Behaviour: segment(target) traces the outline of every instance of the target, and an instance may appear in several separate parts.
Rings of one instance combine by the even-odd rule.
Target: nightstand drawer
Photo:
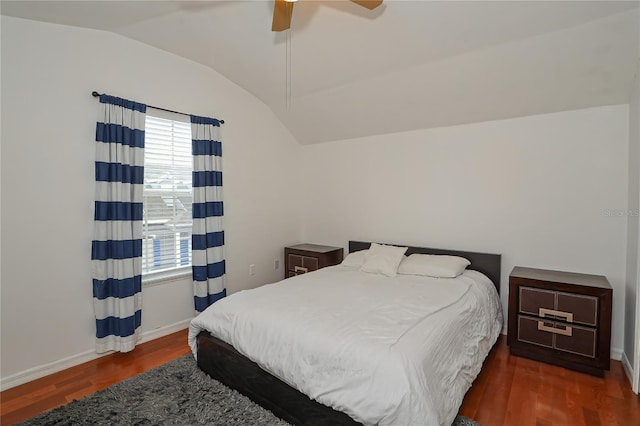
[[[518,341],[534,344],[546,347],[553,348],[553,334],[545,331],[539,330],[538,325],[538,319],[523,316],[519,316],[518,319],[519,323],[518,328]],[[544,321],[545,326],[553,327],[554,323],[550,321]]]
[[[575,294],[570,293],[558,292],[557,297],[556,309],[560,311],[571,312],[573,316],[572,322],[595,326],[597,325],[598,299],[597,297]]]
[[[592,358],[596,357],[596,352],[597,342],[595,329],[591,329],[559,322],[538,319],[532,317],[518,316],[518,341],[555,349]]]
[[[565,329],[570,331],[570,335],[560,334],[555,334],[555,343],[554,347],[559,350],[585,356],[592,358],[596,356],[597,341],[596,336],[596,330],[577,326],[571,326],[564,324],[556,324],[556,329]]]
[[[320,268],[317,266],[319,265],[317,257],[313,257],[294,254],[288,254],[287,260],[288,268],[298,273],[302,273],[314,271]]]
[[[519,304],[519,312],[536,316],[540,315],[540,309],[555,310],[556,304],[556,292],[548,290],[523,286],[520,287]]]
[[[592,296],[562,292],[524,286],[521,286],[519,297],[519,313],[565,321],[571,323],[578,323],[591,326],[597,326],[598,298]]]

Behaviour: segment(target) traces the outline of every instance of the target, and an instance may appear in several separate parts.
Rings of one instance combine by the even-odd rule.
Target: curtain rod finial
[[[92,94],[93,97],[99,97],[100,95],[97,91],[93,91]]]

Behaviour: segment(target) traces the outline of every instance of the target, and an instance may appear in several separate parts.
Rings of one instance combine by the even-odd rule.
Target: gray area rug
[[[112,386],[80,400],[75,401],[26,421],[21,425],[199,425],[215,425],[288,426],[288,424],[237,392],[228,388],[201,371],[190,354]],[[452,426],[480,426],[475,421],[458,416]]]

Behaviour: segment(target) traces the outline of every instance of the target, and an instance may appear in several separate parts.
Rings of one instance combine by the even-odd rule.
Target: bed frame
[[[294,425],[316,426],[335,425],[359,425],[351,417],[317,402],[270,374],[235,350],[232,346],[203,331],[197,337],[198,366],[209,375],[227,386],[240,392],[258,404],[274,413],[278,417]],[[444,254],[466,257],[472,264],[467,268],[481,272],[491,279],[499,292],[500,288],[501,255],[415,247],[409,247],[407,255],[416,253],[429,254]],[[349,241],[349,253],[369,248],[370,242]]]

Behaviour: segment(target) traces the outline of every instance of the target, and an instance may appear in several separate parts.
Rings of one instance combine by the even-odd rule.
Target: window
[[[161,272],[176,271],[191,265],[192,203],[192,175],[193,165],[191,133],[190,123],[146,115],[143,204],[143,243],[142,270],[143,276]]]

